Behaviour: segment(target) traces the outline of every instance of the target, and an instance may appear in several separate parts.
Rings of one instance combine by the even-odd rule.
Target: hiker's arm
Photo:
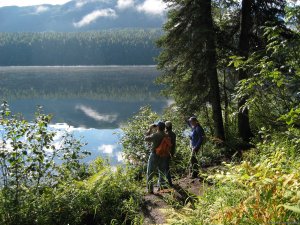
[[[172,149],[171,156],[174,156],[176,151],[176,136],[175,134],[172,142]]]
[[[150,125],[148,130],[145,134],[147,137],[154,133],[153,130],[156,126],[157,125],[153,124],[151,125]]]
[[[154,134],[150,134],[152,135],[147,135],[144,140],[148,142],[152,142],[153,140],[153,138]]]
[[[192,128],[192,127],[188,119],[185,120],[185,121],[187,125],[191,128]]]
[[[196,150],[196,151],[200,149],[203,139],[203,137],[201,135],[201,131],[199,127],[197,127],[195,131],[199,134],[199,138],[195,146],[194,145],[194,150]]]
[[[147,132],[145,134],[146,136],[150,136],[151,134],[151,128],[149,128]]]

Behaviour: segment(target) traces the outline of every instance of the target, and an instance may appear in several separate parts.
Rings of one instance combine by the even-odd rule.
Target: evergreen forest
[[[37,44],[42,52],[41,37],[48,38],[51,51],[45,51],[39,62],[43,65],[50,61],[55,65],[61,58],[51,58],[66,37],[70,52],[66,50],[63,54],[70,54],[70,58],[84,56],[81,52],[90,46],[95,62],[114,63],[114,56],[108,62],[101,58],[105,51],[122,58],[124,64],[143,64],[154,55],[160,74],[156,82],[164,87],[163,95],[175,101],[160,115],[147,105],[121,127],[123,133],[121,140],[125,165],[113,169],[105,159],[99,158],[87,166],[79,161],[89,153],[84,150],[84,144],[69,134],[61,136],[60,145],[55,144],[55,132],[46,128],[51,121],[51,115],[45,115],[39,108],[33,121],[25,121],[15,112],[11,112],[7,101],[2,104],[0,114],[0,223],[7,225],[35,225],[73,224],[77,225],[124,224],[155,224],[210,225],[214,224],[243,225],[300,224],[300,44],[300,7],[297,1],[275,0],[163,0],[168,6],[168,15],[162,32],[154,31],[122,31],[120,35],[104,32],[105,39],[100,39],[97,32],[74,34],[51,33],[39,34],[2,34],[2,48],[9,52],[9,42],[17,49],[18,44],[27,51]],[[155,121],[172,121],[174,131],[177,136],[175,153],[170,159],[170,169],[174,185],[162,190],[154,189],[154,194],[146,192],[146,173],[150,150],[145,141],[145,133]],[[196,156],[199,169],[197,178],[190,178],[189,173],[191,156],[188,121],[191,116],[197,117],[205,132],[205,141]],[[1,50],[0,64],[9,65],[8,54]],[[14,61],[30,60],[20,53]],[[74,50],[72,46],[86,46]],[[103,41],[112,45],[102,45]],[[152,45],[154,39],[157,47]],[[79,55],[69,53],[75,51]]]
[[[160,51],[155,45],[155,41],[163,32],[159,29],[120,29],[118,30],[95,31],[85,32],[22,32],[0,33],[0,66],[51,66],[94,65],[151,65],[155,64],[154,59]]]

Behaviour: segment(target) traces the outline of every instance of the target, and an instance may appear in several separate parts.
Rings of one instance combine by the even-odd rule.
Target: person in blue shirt
[[[192,132],[190,136],[191,144],[191,150],[190,169],[191,177],[193,178],[197,178],[198,176],[199,170],[199,166],[198,161],[196,157],[198,152],[199,152],[204,139],[204,133],[203,129],[200,125],[196,117],[190,117],[188,121],[189,126],[192,128]]]

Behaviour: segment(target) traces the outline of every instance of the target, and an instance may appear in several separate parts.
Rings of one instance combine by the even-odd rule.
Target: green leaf
[[[298,206],[284,205],[280,205],[277,207],[283,207],[288,210],[292,211],[296,213],[299,213],[300,215],[300,208]]]

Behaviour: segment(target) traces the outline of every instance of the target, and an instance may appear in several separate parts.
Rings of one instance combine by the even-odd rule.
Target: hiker
[[[149,156],[147,168],[147,187],[148,193],[153,194],[153,178],[155,174],[156,170],[158,172],[159,176],[158,187],[159,185],[159,190],[165,185],[166,169],[166,159],[161,157],[156,154],[156,150],[157,148],[161,143],[166,134],[165,135],[164,129],[165,131],[165,123],[163,122],[159,122],[156,124],[152,124],[149,128],[148,132],[146,134],[145,141],[150,142],[152,143],[150,156]]]
[[[192,116],[194,117],[190,117],[188,121],[189,126],[192,128],[192,134],[190,135],[191,145],[191,151],[190,168],[191,178],[196,178],[198,177],[199,167],[198,161],[196,157],[200,149],[204,139],[204,133],[203,129],[200,125],[196,117]]]
[[[166,134],[170,137],[172,146],[171,145],[170,155],[166,160],[166,164],[167,178],[168,182],[171,187],[173,186],[171,177],[170,168],[170,161],[173,156],[174,156],[176,149],[176,135],[172,130],[172,123],[170,121],[166,121],[165,123],[166,129]]]

